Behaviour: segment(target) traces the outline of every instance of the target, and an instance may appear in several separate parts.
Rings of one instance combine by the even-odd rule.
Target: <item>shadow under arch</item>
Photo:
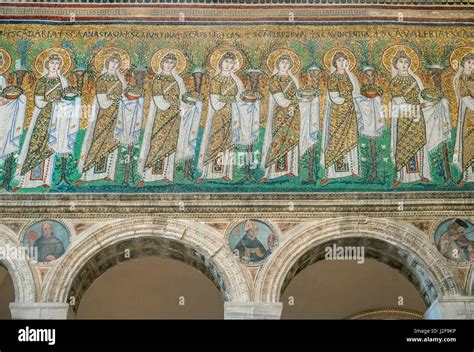
[[[206,225],[190,221],[146,219],[117,220],[99,228],[95,228],[81,235],[80,239],[72,246],[53,270],[48,273],[43,288],[42,301],[47,302],[70,302],[69,298],[74,297],[73,311],[77,311],[82,297],[94,280],[107,270],[121,262],[132,259],[150,256],[157,256],[175,259],[190,265],[197,269],[210,279],[221,292],[225,301],[239,301],[246,302],[250,300],[249,278],[244,274],[234,256],[228,254],[225,249],[223,236],[214,229]]]
[[[378,219],[352,217],[326,220],[303,224],[292,229],[284,236],[284,240],[278,249],[265,264],[258,276],[256,291],[256,301],[265,302],[279,302],[281,295],[292,279],[305,268],[325,258],[325,248],[334,244],[338,247],[359,246],[364,246],[365,256],[382,262],[398,270],[417,288],[427,307],[439,297],[451,296],[460,294],[460,287],[444,258],[428,240],[422,232],[412,225],[387,219]]]
[[[15,293],[15,302],[18,303],[34,302],[36,298],[36,282],[33,272],[30,267],[28,259],[22,245],[13,231],[6,226],[0,224],[0,245],[1,249],[0,261],[0,265],[6,269],[11,277],[13,282]]]

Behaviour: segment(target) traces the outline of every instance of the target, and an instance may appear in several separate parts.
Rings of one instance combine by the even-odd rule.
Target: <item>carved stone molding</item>
[[[36,194],[0,195],[0,217],[4,219],[53,218],[88,219],[112,219],[123,218],[124,212],[129,217],[138,217],[149,216],[162,218],[163,216],[181,219],[239,219],[251,217],[258,218],[291,219],[307,219],[349,216],[353,215],[382,218],[386,217],[428,221],[451,216],[472,216],[474,205],[474,192],[412,192],[360,193],[258,193],[248,194],[242,193],[186,194]]]
[[[282,311],[283,305],[282,303],[272,303],[264,302],[266,303],[258,302],[260,303],[250,302],[225,302],[224,307],[224,319],[231,320],[251,320],[256,319],[260,320],[265,319],[265,320],[270,319],[280,319]]]
[[[424,315],[424,319],[453,319],[474,320],[474,297],[440,297],[428,308]]]
[[[29,320],[33,319],[48,320],[53,319],[57,320],[72,319],[74,318],[74,313],[69,305],[65,303],[45,303],[35,302],[33,303],[10,303],[10,310],[12,315],[12,319],[19,320]]]
[[[34,302],[36,297],[36,285],[33,273],[30,267],[26,254],[22,251],[23,247],[19,241],[16,234],[9,228],[0,224],[0,246],[2,249],[2,255],[0,258],[0,262],[8,271],[13,281],[15,292],[15,302]]]

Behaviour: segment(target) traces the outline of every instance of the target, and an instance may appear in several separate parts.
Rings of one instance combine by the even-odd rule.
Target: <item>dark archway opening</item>
[[[141,237],[125,240],[101,249],[84,265],[74,279],[68,297],[77,318],[145,318],[162,319],[185,318],[191,319],[200,318],[223,318],[223,306],[226,295],[224,281],[212,261],[193,249],[175,241],[161,238]]]
[[[418,259],[411,254],[389,243],[376,239],[355,237],[338,239],[319,245],[305,253],[290,270],[285,279],[280,300],[283,304],[282,319],[343,319],[355,314],[375,309],[388,308],[403,309],[423,313],[437,297],[436,289],[427,269]],[[333,248],[346,248],[350,247],[364,249],[364,262],[358,264],[356,260],[326,260],[327,247]]]
[[[11,319],[11,315],[9,305],[10,303],[15,301],[15,290],[14,286],[13,281],[8,271],[5,267],[0,264],[0,319]]]

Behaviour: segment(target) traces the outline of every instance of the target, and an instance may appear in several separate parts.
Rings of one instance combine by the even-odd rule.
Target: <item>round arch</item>
[[[289,283],[302,269],[324,258],[327,245],[346,246],[364,246],[366,256],[379,260],[401,271],[418,289],[428,307],[439,296],[444,296],[458,295],[461,291],[459,285],[443,257],[428,241],[425,235],[418,229],[412,225],[387,219],[380,219],[352,217],[326,220],[303,224],[295,227],[287,233],[281,245],[264,266],[259,274],[255,291],[256,301],[265,302],[279,302],[280,296]]]
[[[225,301],[249,302],[251,298],[250,284],[250,277],[244,273],[236,259],[226,250],[223,237],[218,231],[206,225],[192,221],[165,219],[132,219],[113,221],[99,228],[94,227],[85,232],[75,242],[57,265],[48,274],[43,285],[42,302],[69,302],[69,297],[74,296],[75,302],[74,311],[78,307],[83,294],[94,280],[109,268],[125,260],[147,256],[162,256],[182,261],[196,268],[213,281],[221,292]]]
[[[30,267],[26,254],[23,250],[23,247],[14,232],[6,226],[0,224],[0,245],[3,249],[0,259],[0,264],[4,266],[8,271],[13,281],[15,292],[15,302],[19,303],[34,302],[36,297],[36,282],[33,272]],[[12,254],[17,254],[16,258],[11,258]]]

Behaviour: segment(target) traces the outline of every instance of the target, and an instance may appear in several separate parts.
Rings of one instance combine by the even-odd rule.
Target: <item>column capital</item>
[[[465,296],[443,297],[436,299],[424,314],[424,319],[455,319],[474,320],[474,296],[467,297]]]
[[[74,314],[72,310],[70,305],[66,303],[55,302],[51,303],[52,302],[43,303],[45,302],[36,302],[20,303],[14,302],[10,304],[10,308],[12,319],[20,320],[41,319],[45,320],[52,319],[74,319]]]
[[[281,302],[225,302],[224,307],[224,319],[235,320],[274,319],[280,319],[282,311],[283,305]]]

